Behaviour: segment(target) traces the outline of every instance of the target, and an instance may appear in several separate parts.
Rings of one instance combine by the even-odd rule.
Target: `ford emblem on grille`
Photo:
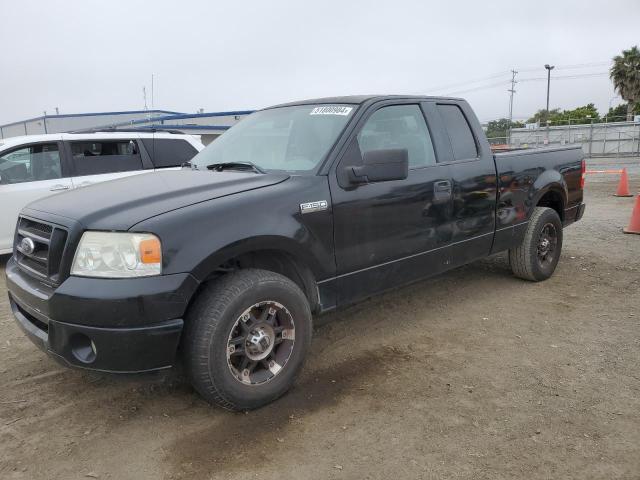
[[[17,248],[23,253],[28,255],[32,254],[35,250],[35,245],[32,239],[27,237],[24,237]]]

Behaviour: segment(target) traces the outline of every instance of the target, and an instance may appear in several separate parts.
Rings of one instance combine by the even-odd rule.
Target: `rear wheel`
[[[513,272],[517,277],[532,281],[540,281],[548,279],[554,272],[560,257],[562,246],[563,234],[561,221],[556,211],[550,208],[542,207],[536,207],[532,214],[522,243],[517,247],[509,250],[509,261]]]
[[[248,269],[231,273],[205,287],[187,314],[183,347],[187,372],[193,386],[207,401],[231,410],[244,410],[256,408],[275,400],[290,388],[301,368],[311,340],[312,322],[308,301],[298,286],[286,277],[272,272],[254,269]]]

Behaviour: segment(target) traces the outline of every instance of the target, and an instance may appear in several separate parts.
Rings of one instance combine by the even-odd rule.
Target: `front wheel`
[[[563,234],[561,221],[556,211],[550,208],[542,207],[535,207],[530,219],[523,241],[519,246],[509,250],[509,260],[513,273],[520,278],[532,281],[540,281],[548,279],[554,272],[560,257],[562,246]]]
[[[290,388],[301,368],[311,340],[312,324],[310,309],[306,297],[297,285],[286,277],[272,272],[255,269],[248,269],[230,273],[206,286],[200,293],[187,315],[183,343],[186,370],[193,386],[208,402],[230,410],[246,410],[260,407],[278,398]]]

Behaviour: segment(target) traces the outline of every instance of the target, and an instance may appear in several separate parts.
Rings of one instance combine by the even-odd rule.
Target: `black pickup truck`
[[[552,275],[560,256],[564,227],[582,218],[584,161],[580,148],[553,148],[493,154],[476,117],[465,100],[449,98],[392,96],[352,96],[302,101],[268,108],[250,115],[211,144],[180,170],[151,173],[103,183],[40,200],[23,209],[16,228],[13,256],[5,266],[11,307],[18,324],[38,346],[66,365],[108,372],[143,372],[171,367],[181,356],[193,386],[208,401],[229,409],[252,409],[275,399],[290,388],[310,346],[313,316],[508,249],[513,274],[523,279],[541,282]]]

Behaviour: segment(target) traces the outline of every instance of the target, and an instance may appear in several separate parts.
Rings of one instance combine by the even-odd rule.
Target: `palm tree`
[[[613,64],[610,70],[610,79],[613,81],[614,87],[623,99],[628,102],[627,109],[627,120],[630,121],[633,117],[633,110],[635,102],[640,102],[640,51],[636,45],[628,50],[623,50],[622,55],[618,55],[613,58]]]

